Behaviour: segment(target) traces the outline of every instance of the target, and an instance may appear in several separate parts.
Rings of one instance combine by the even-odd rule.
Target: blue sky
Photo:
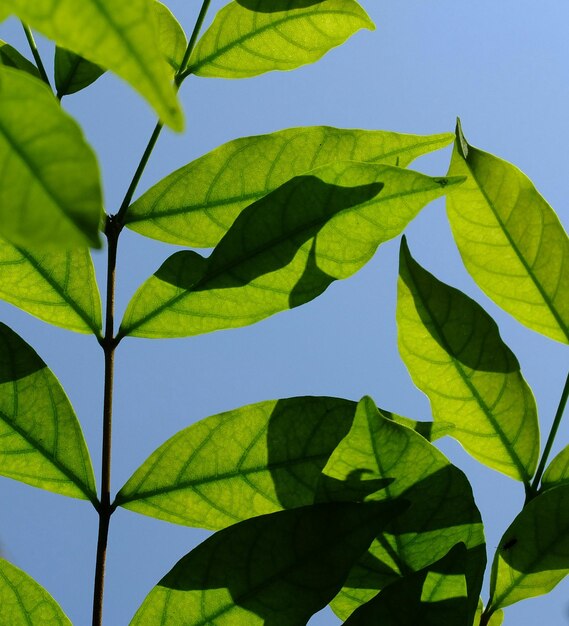
[[[289,73],[273,73],[240,82],[191,78],[181,87],[187,130],[182,136],[164,132],[139,188],[140,192],[178,167],[231,139],[295,126],[324,124],[425,134],[452,131],[458,114],[470,143],[517,164],[530,177],[567,226],[569,214],[566,198],[569,82],[568,4],[563,0],[536,3],[525,0],[453,0],[389,2],[360,1],[379,28],[374,32],[363,31],[315,64]],[[113,479],[116,492],[142,461],[165,439],[200,418],[260,400],[302,395],[329,395],[357,399],[368,393],[384,408],[419,419],[429,419],[429,402],[412,384],[398,356],[394,317],[398,240],[383,245],[372,262],[351,279],[333,284],[318,300],[250,327],[180,340],[125,339],[117,352]],[[97,519],[90,506],[0,478],[4,506],[0,514],[0,540],[4,554],[48,588],[77,626],[89,624]],[[483,296],[462,267],[447,224],[443,201],[429,205],[406,231],[414,256],[437,277],[465,291],[494,316],[506,341],[516,354],[538,402],[544,439],[555,410],[569,364],[565,348],[520,326]],[[119,509],[112,521],[105,606],[107,624],[126,624],[150,588],[207,533],[171,525]],[[64,107],[81,121],[102,165],[107,211],[116,211],[155,122],[147,105],[121,81],[107,74],[88,91],[64,99]],[[98,475],[101,410],[102,353],[95,339],[52,328],[0,302],[0,318],[34,346],[62,382],[82,422]],[[439,447],[470,477],[486,526],[489,557],[524,500],[522,486],[471,461],[456,443],[444,440]],[[135,290],[172,251],[171,247],[125,232],[121,239],[118,272],[118,318]],[[568,584],[565,580],[552,594],[508,608],[504,624],[561,626],[569,622]],[[414,167],[430,174],[446,174],[450,150],[419,160]],[[200,2],[165,0],[189,32]],[[26,50],[18,23],[0,24],[0,37]],[[312,619],[311,626],[339,623],[329,612]],[[569,428],[562,424],[556,450],[569,441]],[[94,253],[99,276],[103,276],[104,254]],[[49,66],[51,44],[41,41],[41,51]],[[213,1],[209,19],[225,2]]]

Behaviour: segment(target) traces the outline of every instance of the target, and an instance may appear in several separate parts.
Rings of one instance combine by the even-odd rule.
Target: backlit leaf
[[[447,145],[454,139],[451,134],[420,136],[381,131],[367,131],[326,127],[290,128],[270,134],[237,139],[225,144],[174,172],[151,188],[129,207],[126,218],[127,227],[143,235],[171,243],[195,247],[211,247],[217,244],[244,208],[277,188],[292,178],[329,163],[344,160],[370,162],[406,167],[417,157]]]
[[[56,378],[33,349],[5,325],[0,323],[0,474],[55,493],[96,502],[96,493],[93,471],[88,451],[79,424],[68,399]]]
[[[37,67],[10,45],[0,39],[0,65],[15,68],[26,72],[39,79],[39,72]]]
[[[301,397],[254,404],[204,419],[177,434],[161,446],[135,473],[117,495],[116,504],[135,511],[172,522],[211,529],[218,529],[253,516],[312,504],[322,469],[331,453],[350,428],[356,406],[354,402],[334,398]]]
[[[569,572],[569,485],[563,485],[551,489],[531,500],[517,517],[505,533],[495,556],[490,587],[491,597],[489,611],[505,607],[521,600],[547,593],[557,585]]]
[[[514,166],[492,155],[472,147],[466,142],[459,124],[449,175],[467,176],[467,180],[457,193],[447,199],[447,210],[453,233],[466,268],[485,293],[521,323],[556,340],[569,343],[569,240],[555,213],[524,174]]]
[[[192,252],[177,252],[138,290],[129,304],[119,334],[149,337],[181,337],[251,324],[276,313],[306,303],[321,294],[333,280],[350,276],[368,261],[381,243],[399,234],[426,204],[441,195],[461,179],[432,178],[411,171],[384,165],[344,162],[322,167],[309,175],[295,178],[244,210],[207,260]]]
[[[100,247],[98,232],[102,214],[102,202],[98,167],[95,156],[86,142],[78,125],[62,109],[45,84],[23,72],[0,66],[0,235],[17,245],[26,247],[67,248],[89,245]]]
[[[151,0],[130,0],[126,3],[113,0],[62,0],[2,0],[6,8],[32,27],[54,41],[59,45],[104,68],[112,71],[125,80],[144,97],[154,107],[162,121],[176,130],[181,130],[183,126],[182,114],[170,76],[169,67],[160,50],[154,19],[152,14],[153,4]]]
[[[40,252],[14,246],[0,239],[0,298],[47,322],[76,332],[93,333],[100,337],[101,321],[101,302],[91,256],[87,249],[77,249],[72,251]]]
[[[160,50],[172,69],[171,73],[172,79],[176,71],[180,68],[187,46],[187,40],[184,31],[179,23],[168,7],[156,0],[153,1],[154,9],[158,35],[158,41]]]
[[[0,623],[11,626],[72,626],[70,621],[65,615],[59,606],[49,593],[35,581],[21,570],[4,559],[0,558]]]
[[[478,304],[459,291],[439,281],[414,261],[404,240],[401,249],[397,313],[400,354],[414,382],[430,399],[434,420],[454,423],[455,427],[451,435],[458,440],[471,455],[488,466],[527,484],[535,471],[539,452],[539,430],[535,400],[521,373],[518,360],[502,340],[495,322]]]
[[[569,483],[569,445],[558,454],[553,459],[545,471],[541,480],[541,484],[544,489],[548,489],[561,484]]]
[[[390,503],[337,503],[311,506],[257,517],[236,524],[216,533],[179,561],[149,594],[132,621],[130,626],[148,626],[167,624],[194,626],[209,624],[230,624],[296,626],[307,623],[310,616],[325,606],[339,589],[346,574],[353,563],[366,549],[374,536],[403,507]]]
[[[56,47],[54,63],[55,69],[55,81],[58,97],[61,98],[66,95],[75,93],[87,87],[100,77],[106,70],[76,54],[58,46]]]
[[[353,0],[324,0],[318,3],[307,4],[305,0],[290,0],[277,12],[260,12],[253,9],[254,4],[261,5],[262,0],[249,6],[233,1],[218,12],[212,24],[199,41],[190,59],[188,72],[207,77],[234,78],[245,78],[276,70],[290,70],[318,60],[331,49],[344,43],[349,37],[362,28],[374,30],[374,24],[362,8]]]

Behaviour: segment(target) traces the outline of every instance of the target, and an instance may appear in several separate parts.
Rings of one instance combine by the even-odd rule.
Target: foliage
[[[297,626],[328,604],[346,624],[437,624],[475,626],[501,623],[504,606],[547,592],[569,572],[569,447],[546,466],[569,393],[569,378],[543,452],[536,403],[513,352],[502,340],[497,324],[482,307],[460,291],[442,282],[414,261],[404,235],[401,239],[397,313],[399,351],[410,376],[431,402],[433,422],[417,422],[378,408],[371,398],[298,397],[261,402],[203,419],[164,442],[136,471],[112,500],[110,490],[110,451],[114,355],[124,337],[184,337],[249,325],[317,298],[336,280],[349,278],[371,259],[381,244],[400,235],[427,203],[445,195],[449,222],[465,267],[482,290],[521,324],[558,342],[569,344],[569,240],[552,208],[518,168],[468,144],[459,122],[455,132],[427,136],[315,126],[235,139],[173,172],[133,201],[140,178],[164,124],[181,131],[183,124],[177,91],[186,77],[244,78],[312,63],[362,29],[375,27],[356,0],[232,0],[200,34],[210,2],[205,0],[189,38],[167,7],[156,0],[98,1],[3,0],[0,20],[12,14],[23,22],[36,65],[9,44],[0,41],[0,297],[48,323],[97,337],[105,357],[103,469],[98,493],[82,428],[59,382],[37,353],[7,326],[0,324],[0,474],[52,492],[90,501],[100,520],[92,623],[101,625],[107,536],[112,515],[119,506],[160,520],[216,531],[163,575],[133,618],[132,625],[217,623]],[[149,102],[160,118],[121,206],[106,214],[96,156],[58,100],[91,86],[107,70],[123,78]],[[522,483],[527,500],[494,552],[488,602],[479,600],[487,562],[483,526],[468,479],[432,443],[441,436],[453,436],[476,460]],[[124,226],[141,235],[192,249],[175,251],[135,293],[119,326],[113,312],[117,249]],[[14,624],[70,623],[48,592],[3,558],[0,562],[0,622]],[[455,142],[448,173],[433,178],[407,168],[415,158]],[[88,247],[99,247],[101,230],[107,241],[108,271],[104,312]],[[32,27],[54,41],[54,93],[30,31]]]

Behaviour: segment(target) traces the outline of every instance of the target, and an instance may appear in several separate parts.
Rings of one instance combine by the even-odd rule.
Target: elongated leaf
[[[370,601],[356,610],[345,622],[346,626],[369,626],[374,623],[384,626],[396,626],[418,624],[428,626],[472,626],[472,613],[469,609],[469,602],[467,596],[466,582],[463,572],[463,562],[466,552],[465,544],[458,544],[441,559],[418,572],[405,576],[386,588]]]
[[[233,624],[295,626],[306,623],[312,614],[324,607],[339,589],[350,566],[367,548],[373,537],[391,517],[401,511],[402,507],[389,503],[354,504],[354,502],[313,506],[270,514],[244,521],[216,533],[182,559],[152,590],[131,622],[131,626],[152,626],[156,624],[172,624],[188,626],[217,623]]]
[[[569,483],[569,446],[567,446],[553,459],[542,476],[541,484],[544,489],[548,489],[563,484]]]
[[[179,69],[183,59],[187,45],[187,40],[183,29],[175,17],[167,6],[157,0],[154,0],[153,4],[158,34],[159,48],[165,58],[172,69],[171,74],[173,79],[175,72]]]
[[[463,175],[469,177],[458,193],[447,200],[447,210],[454,237],[466,267],[483,291],[499,305],[523,324],[558,341],[569,343],[569,240],[554,211],[537,191],[531,181],[516,167],[492,155],[472,147],[466,142],[459,124],[449,175]]]
[[[539,451],[539,430],[535,400],[521,373],[518,361],[502,340],[495,322],[480,306],[461,292],[439,281],[415,262],[404,240],[401,249],[397,313],[400,354],[414,382],[430,399],[434,419],[454,423],[455,428],[452,434],[472,456],[488,466],[527,484],[536,469]]]
[[[364,398],[358,405],[351,430],[332,454],[324,469],[319,495],[322,500],[342,501],[353,498],[357,489],[366,500],[394,500],[403,498],[411,504],[406,511],[390,522],[372,544],[368,552],[351,571],[342,591],[331,604],[334,610],[343,620],[387,585],[439,560],[457,543],[462,542],[467,548],[461,559],[461,572],[468,590],[467,612],[472,620],[478,602],[485,566],[484,538],[480,515],[475,504],[470,486],[465,476],[419,434],[385,416],[369,398]]]
[[[22,55],[15,48],[0,39],[0,64],[27,72],[28,73],[37,78],[39,77],[39,72],[35,65]]]
[[[94,154],[85,141],[78,125],[64,112],[45,84],[20,71],[0,66],[0,235],[17,245],[25,246],[70,248],[85,244],[100,247],[98,232],[102,214],[102,202],[98,167]]]
[[[101,302],[90,252],[84,248],[71,251],[39,252],[14,246],[0,239],[0,298],[28,312],[45,321],[77,332],[92,333],[100,337],[101,321]]]
[[[489,606],[491,611],[502,608],[524,599],[548,593],[552,589],[569,573],[569,486],[563,485],[549,490],[529,502],[504,534],[494,560],[490,585],[491,599]]]
[[[176,130],[182,130],[183,124],[182,115],[175,91],[171,83],[169,67],[164,59],[159,47],[151,0],[130,0],[126,2],[107,0],[60,0],[54,5],[53,0],[2,0],[6,8],[59,45],[104,68],[112,71],[125,80],[144,97],[154,107],[162,121]]]
[[[347,277],[362,267],[373,255],[379,244],[397,235],[425,204],[445,193],[445,189],[461,180],[432,178],[407,170],[380,165],[348,162],[333,164],[316,170],[309,176],[297,177],[243,211],[207,261],[194,252],[181,252],[174,255],[138,290],[128,306],[119,334],[152,337],[180,337],[251,324],[280,311],[304,304],[322,293],[334,279]]]
[[[0,623],[11,626],[72,626],[70,621],[50,594],[35,581],[21,570],[0,557]]]
[[[89,86],[101,76],[106,70],[76,54],[58,46],[56,47],[54,64],[55,70],[55,82],[57,90],[58,98],[75,93]]]
[[[217,244],[244,208],[277,188],[292,178],[332,162],[346,160],[406,166],[419,156],[446,146],[452,141],[452,134],[424,136],[408,135],[382,131],[368,131],[323,127],[290,128],[271,134],[242,138],[229,142],[176,171],[151,188],[129,207],[126,219],[129,228],[143,235],[171,243],[196,247],[211,247]]]
[[[0,323],[0,474],[49,491],[72,497],[97,501],[93,471],[89,455],[80,426],[67,397],[53,374],[33,349],[5,325]]]
[[[276,70],[290,70],[318,60],[331,49],[344,43],[349,37],[362,28],[374,30],[375,26],[362,8],[353,0],[324,0],[316,4],[306,4],[305,0],[289,0],[280,12],[258,12],[234,1],[219,11],[211,26],[199,41],[190,59],[188,72],[207,77],[234,78],[245,78]]]
[[[117,495],[116,504],[135,511],[172,522],[212,529],[218,529],[253,516],[312,504],[322,469],[333,450],[350,428],[356,406],[354,402],[333,398],[301,397],[259,403],[207,418],[178,433],[159,448],[135,473]]]

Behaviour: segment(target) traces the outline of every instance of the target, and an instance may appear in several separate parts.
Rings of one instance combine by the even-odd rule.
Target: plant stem
[[[211,0],[204,0],[193,31],[191,36],[182,61],[175,78],[175,82],[178,87],[189,74],[190,73],[186,71],[188,62],[197,42],[197,38],[204,22]]]
[[[51,89],[51,85],[44,66],[31,29],[23,22],[21,22],[24,32],[30,48],[38,69],[41,78]]]

